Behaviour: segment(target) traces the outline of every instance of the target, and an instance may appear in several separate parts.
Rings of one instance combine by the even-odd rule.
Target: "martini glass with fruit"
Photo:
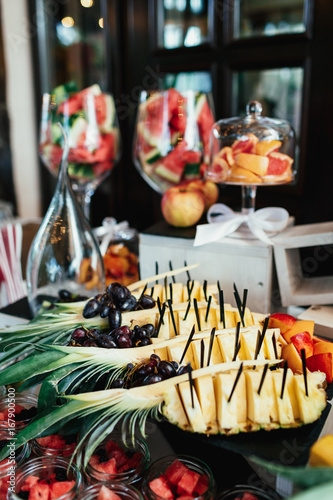
[[[174,88],[166,90],[143,91],[140,96],[135,131],[133,154],[134,163],[142,176],[153,189],[161,194],[170,188],[185,184],[191,181],[202,179],[209,160],[209,136],[211,127],[215,122],[210,100],[210,96],[204,93],[192,91],[180,92]]]
[[[120,136],[117,116],[113,96],[103,92],[97,84],[80,91],[79,92],[73,83],[57,86],[51,93],[43,94],[39,150],[43,162],[50,172],[56,177],[59,169],[63,150],[63,140],[60,128],[56,123],[61,123],[65,130],[69,144],[68,171],[74,191],[87,219],[90,220],[90,205],[91,197],[96,189],[105,179],[109,175],[120,156]]]
[[[217,121],[212,128],[210,139],[210,163],[206,173],[206,178],[214,182],[229,185],[240,185],[242,189],[242,204],[241,213],[246,214],[254,212],[257,188],[259,186],[268,186],[291,183],[295,180],[296,170],[294,161],[295,147],[295,134],[293,129],[287,121],[269,118],[262,116],[262,105],[257,101],[252,101],[247,105],[245,118],[236,117]]]

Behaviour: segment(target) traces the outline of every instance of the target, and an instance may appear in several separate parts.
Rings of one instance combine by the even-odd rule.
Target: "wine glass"
[[[255,206],[257,187],[291,183],[296,179],[296,167],[294,162],[296,137],[294,130],[287,121],[269,118],[262,116],[262,105],[257,101],[252,101],[247,104],[245,118],[236,117],[217,121],[211,129],[210,140],[210,162],[205,174],[206,178],[214,182],[229,185],[242,185],[242,214],[248,214],[255,211]]]
[[[97,84],[78,92],[68,93],[65,86],[57,87],[54,92],[43,94],[40,134],[39,153],[46,167],[56,177],[60,166],[63,149],[63,139],[58,126],[58,121],[62,124],[68,138],[69,151],[68,158],[68,171],[73,189],[87,219],[90,220],[90,200],[95,190],[105,179],[110,173],[120,156],[121,146],[119,127],[113,96],[107,93],[102,93],[100,88]]]
[[[215,121],[212,109],[210,96],[201,92],[190,91],[180,92],[173,88],[166,90],[141,91],[136,121],[133,151],[133,159],[136,167],[142,176],[153,189],[161,194],[169,188],[194,179],[202,179],[209,160],[209,135],[211,127]]]

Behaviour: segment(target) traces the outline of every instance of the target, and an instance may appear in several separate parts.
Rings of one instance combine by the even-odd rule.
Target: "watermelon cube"
[[[117,466],[117,468],[121,468],[123,466],[128,462],[128,458],[125,452],[125,451],[120,448],[118,449],[112,450],[112,451],[109,456],[111,458],[115,459],[116,464]]]
[[[195,488],[195,491],[199,497],[201,495],[208,489],[209,484],[209,480],[206,474],[202,474],[200,477],[198,482]]]
[[[50,495],[49,500],[59,499],[57,498],[61,497],[67,493],[73,488],[75,484],[74,480],[70,481],[58,481],[54,482],[50,487],[49,485]]]
[[[200,478],[200,474],[194,471],[190,470],[188,470],[188,471],[184,473],[178,483],[177,488],[177,493],[180,495],[187,494],[191,495],[195,490],[198,482]]]
[[[37,482],[36,484],[31,487],[29,495],[29,500],[49,500],[50,488],[50,487],[47,483]],[[59,498],[57,497],[50,497],[53,498]]]
[[[97,500],[121,500],[121,497],[115,493],[110,490],[110,489],[103,485],[100,490],[98,495]]]
[[[254,495],[249,492],[245,492],[242,498],[242,500],[258,500],[258,497]]]
[[[178,496],[177,499],[178,500],[191,500],[197,498],[190,495],[180,495],[182,496]]]
[[[24,483],[21,488],[22,491],[30,491],[33,486],[38,483],[39,479],[39,477],[31,475],[29,475],[26,479]]]
[[[175,498],[166,478],[162,476],[159,477],[149,482],[149,486],[152,491],[157,495],[167,500],[172,500]]]
[[[181,462],[181,461],[177,459],[173,461],[171,465],[169,465],[164,474],[168,481],[174,485],[178,485],[179,482],[181,478],[189,469],[186,465]]]
[[[94,466],[96,470],[97,470],[106,474],[108,474],[112,475],[117,474],[118,470],[117,468],[116,461],[114,458],[112,458],[108,460],[108,461],[97,464]]]

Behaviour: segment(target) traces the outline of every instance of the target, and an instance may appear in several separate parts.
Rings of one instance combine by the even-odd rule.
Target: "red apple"
[[[316,371],[320,371],[325,373],[327,382],[331,384],[332,380],[333,368],[332,353],[330,352],[315,354],[306,359],[306,363],[307,367],[311,372]]]
[[[199,179],[188,182],[189,183],[185,186],[192,189],[196,189],[201,191],[205,199],[205,211],[207,211],[213,204],[217,202],[219,195],[219,190],[217,184],[211,181],[206,181]]]
[[[175,186],[168,189],[163,195],[161,202],[161,207],[162,213],[166,221],[171,225],[177,227],[190,227],[197,223],[200,219],[204,212],[205,206],[205,200],[201,191],[189,188],[186,186]]]
[[[271,315],[270,314],[268,325],[269,328],[279,328],[282,334],[286,332],[297,322],[296,318],[290,315],[282,313],[275,313]]]
[[[301,332],[291,337],[290,341],[295,347],[299,354],[300,356],[301,354],[301,350],[304,349],[305,351],[305,357],[307,358],[313,355],[314,351],[314,348],[312,339],[311,335],[307,332]]]

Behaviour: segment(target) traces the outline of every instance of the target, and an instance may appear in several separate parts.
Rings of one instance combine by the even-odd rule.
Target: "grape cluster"
[[[94,328],[88,329],[82,326],[75,329],[72,333],[69,345],[74,346],[94,347],[111,348],[128,348],[145,346],[151,344],[151,338],[155,333],[155,329],[153,324],[146,324],[142,326],[135,325],[132,331],[128,326],[119,326],[108,332],[102,331]]]
[[[75,294],[65,289],[62,289],[58,291],[58,296],[59,298],[57,302],[64,303],[66,303],[84,301],[88,299],[88,297],[83,295]]]
[[[107,287],[105,293],[97,295],[88,301],[85,306],[82,313],[84,318],[92,318],[99,315],[103,318],[108,318],[110,328],[114,329],[120,327],[122,322],[122,312],[144,309],[149,309],[155,307],[155,301],[150,295],[142,294],[139,299],[134,296],[127,287],[119,283],[115,282]]]
[[[120,379],[115,379],[111,384],[111,388],[129,388],[154,384],[162,381],[188,372],[190,368],[186,365],[179,366],[178,362],[161,360],[159,356],[153,353],[148,360],[140,364],[135,366],[131,363],[127,365],[127,372],[124,378]]]

